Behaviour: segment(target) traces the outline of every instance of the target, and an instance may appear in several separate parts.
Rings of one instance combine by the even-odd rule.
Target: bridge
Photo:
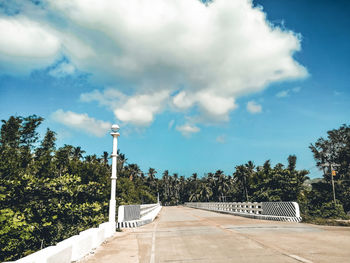
[[[255,219],[203,210],[180,206],[175,207],[163,207],[159,215],[152,223],[136,228],[128,228],[116,233],[90,255],[84,258],[81,262],[85,263],[110,262],[145,262],[149,263],[158,262],[270,262],[302,262],[306,263],[315,262],[350,262],[350,228],[342,227],[319,226],[292,222],[283,222]]]
[[[344,227],[321,226],[299,223],[301,219],[298,203],[292,202],[234,203],[187,203],[183,206],[169,207],[161,207],[159,203],[154,204],[118,206],[118,221],[117,226],[123,230],[116,232],[116,224],[109,222],[102,223],[96,228],[91,228],[60,242],[54,246],[47,247],[17,261],[19,263],[61,263],[80,262],[85,263],[112,262],[240,262],[349,262],[350,256],[350,228]]]
[[[301,219],[298,204],[294,202],[228,203],[187,203],[183,206],[169,207],[161,207],[159,201],[155,204],[118,206],[118,224],[116,220],[116,182],[117,142],[119,126],[113,124],[112,129],[113,142],[111,189],[111,196],[109,210],[109,221],[101,224],[97,227],[88,229],[57,244],[43,249],[16,261],[20,263],[62,263],[79,262],[83,263],[142,262],[148,263],[165,262],[267,262],[302,262],[306,263],[317,262],[350,262],[350,228],[321,226],[299,223]],[[116,232],[117,227],[122,228],[123,232]]]

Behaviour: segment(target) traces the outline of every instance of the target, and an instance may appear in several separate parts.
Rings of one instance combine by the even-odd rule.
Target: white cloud
[[[119,100],[120,101],[125,101],[126,99],[126,95],[116,89],[111,88],[107,88],[102,92],[98,90],[94,90],[90,92],[86,93],[82,93],[80,96],[80,100],[83,102],[91,102],[95,101],[99,103],[99,105],[103,106],[107,106],[110,110],[114,110],[118,105]]]
[[[201,113],[209,119],[219,121],[228,120],[228,113],[237,107],[235,103],[235,99],[232,97],[221,96],[214,93],[210,91],[202,90],[204,91],[199,91],[195,93],[187,93],[183,91],[174,96],[172,100],[173,104],[177,109],[184,110],[189,108],[195,105],[199,106]]]
[[[122,87],[82,95],[81,101],[96,101],[112,110],[118,119],[126,123],[144,126],[149,125],[159,113],[163,112],[167,104],[172,105],[170,109],[193,114],[193,109],[202,121],[210,120],[227,121],[230,113],[237,107],[235,103],[238,97],[264,90],[271,82],[307,77],[307,70],[292,58],[294,53],[300,50],[301,36],[284,28],[271,24],[260,7],[254,7],[251,0],[219,0],[206,5],[197,0],[152,0],[152,4],[147,0],[59,0],[49,0],[41,7],[39,16],[22,10],[21,16],[1,18],[0,25],[2,36],[0,43],[0,63],[8,56],[19,69],[25,60],[29,68],[37,67],[32,62],[37,62],[40,67],[50,62],[54,63],[57,54],[63,54],[79,70],[92,73],[95,80],[114,86],[118,83],[128,83]],[[46,19],[53,13],[56,19]],[[17,31],[22,32],[21,37],[17,38]],[[19,52],[14,51],[17,45]],[[92,98],[95,94],[100,98]],[[108,92],[113,93],[110,98]]]
[[[117,107],[114,111],[115,116],[121,121],[131,123],[137,125],[144,126],[148,125],[154,121],[154,115],[160,112],[164,106],[169,95],[168,91],[162,91],[152,94],[140,94],[129,97],[127,99],[121,106],[122,107]]]
[[[195,102],[194,97],[192,96],[188,96],[186,92],[185,91],[181,91],[176,95],[174,96],[172,101],[173,101],[174,106],[179,109],[184,110],[189,108],[192,107]]]
[[[276,95],[276,97],[280,98],[284,98],[289,96],[289,94],[290,90],[285,90],[278,92]]]
[[[300,86],[296,87],[293,87],[295,88],[283,90],[277,93],[276,96],[278,98],[284,98],[289,97],[291,93],[296,93],[300,92],[301,88]]]
[[[200,128],[194,125],[195,124],[185,123],[184,125],[180,126],[176,126],[176,130],[177,130],[183,134],[181,135],[188,137],[192,135],[194,133],[196,133],[200,131]]]
[[[61,109],[57,110],[51,116],[55,121],[64,125],[86,133],[94,135],[98,137],[102,137],[106,135],[108,130],[110,129],[112,124],[108,122],[101,121],[88,116],[89,115],[85,113],[81,114],[70,111],[65,112]]]
[[[54,31],[44,25],[38,23],[21,16],[15,17],[0,17],[0,30],[1,34],[0,41],[0,70],[3,72],[10,72],[15,69],[16,72],[27,73],[34,69],[49,66],[57,57],[60,49],[61,41]]]
[[[165,90],[157,92],[146,94],[136,94],[132,96],[128,96],[114,89],[110,88],[102,92],[95,90],[89,93],[85,93],[81,94],[80,100],[86,102],[97,101],[101,105],[106,106],[114,112],[116,118],[121,121],[126,123],[130,123],[139,126],[145,126],[149,125],[153,122],[155,115],[163,110],[167,103],[167,99],[169,98],[169,92]]]
[[[53,76],[54,77],[60,78],[65,77],[69,75],[71,75],[75,73],[76,71],[75,66],[71,64],[66,62],[61,62],[63,63],[59,63],[56,67],[49,71],[49,74]]]
[[[247,104],[247,109],[250,113],[254,114],[261,113],[262,111],[262,106],[257,103],[254,101],[249,101]]]

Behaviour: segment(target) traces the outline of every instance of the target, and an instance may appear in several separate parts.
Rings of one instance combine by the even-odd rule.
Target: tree
[[[56,134],[48,128],[46,132],[45,136],[39,148],[36,149],[35,154],[35,159],[37,170],[37,175],[40,177],[51,177],[53,176],[51,172],[52,172],[52,156],[55,150],[55,144],[56,138],[55,136]]]
[[[240,165],[235,167],[236,171],[235,170],[234,177],[238,180],[236,181],[240,182],[243,187],[244,193],[243,191],[244,195],[245,201],[249,201],[248,190],[248,183],[249,173],[245,165]]]
[[[73,159],[76,160],[80,160],[84,157],[82,155],[86,152],[80,148],[82,147],[77,146],[79,147],[74,147],[73,150]]]
[[[327,140],[322,137],[317,140],[315,144],[311,144],[309,148],[310,148],[313,154],[316,161],[316,165],[321,169],[327,163],[331,163],[341,165],[337,169],[337,175],[335,176],[335,180],[340,179],[350,179],[350,126],[344,124],[338,129],[331,130],[327,132]],[[330,174],[326,170],[323,177],[329,181],[330,179]]]
[[[154,181],[155,177],[155,176],[157,172],[154,168],[149,168],[148,173],[149,182],[150,181]]]
[[[5,147],[7,146],[14,149],[18,149],[19,147],[21,135],[21,131],[20,130],[23,119],[20,117],[16,117],[12,116],[6,121],[7,120],[2,120],[1,134],[0,141],[1,147]]]
[[[108,164],[108,160],[109,156],[108,152],[104,151],[103,153],[103,157],[102,155],[104,165],[107,165]]]
[[[21,167],[26,168],[29,164],[32,158],[32,154],[31,149],[32,151],[33,146],[37,141],[39,139],[39,135],[37,131],[36,132],[37,127],[41,124],[44,119],[35,115],[30,116],[25,118],[22,118],[22,123],[20,131],[21,135],[20,140],[21,151],[20,149],[21,155]]]
[[[55,163],[58,170],[59,176],[60,176],[68,170],[69,163],[70,161],[73,157],[73,149],[74,147],[70,145],[63,145],[65,146],[60,148],[56,151],[55,156]]]
[[[327,138],[320,137],[314,144],[310,144],[309,148],[310,148],[316,161],[316,166],[323,171],[323,176],[325,181],[328,182],[328,186],[329,192],[333,190],[329,184],[332,178],[334,179],[336,196],[340,204],[344,206],[345,211],[350,211],[350,136],[350,125],[344,124],[337,129],[334,129],[327,132]],[[331,175],[330,164],[335,164],[333,169],[336,169],[336,176]]]
[[[25,118],[12,116],[7,120],[3,120],[0,132],[0,252],[0,261],[12,261],[45,247],[55,244],[88,228],[94,227],[108,219],[108,203],[110,192],[110,167],[106,161],[106,151],[100,159],[95,154],[82,158],[83,150],[79,147],[65,145],[56,150],[55,143],[55,133],[49,128],[38,146],[39,135],[36,130],[43,119],[34,115]],[[141,171],[136,164],[130,166],[129,172],[134,172],[135,180],[131,181],[126,177],[117,179],[117,204],[154,203],[156,198],[144,181],[137,176]],[[125,156],[120,153],[124,160],[126,160]],[[126,172],[122,168],[121,173]]]
[[[199,198],[198,199],[203,202],[209,202],[210,199],[213,194],[212,190],[209,185],[203,182],[199,185],[198,194],[199,194],[198,196]]]

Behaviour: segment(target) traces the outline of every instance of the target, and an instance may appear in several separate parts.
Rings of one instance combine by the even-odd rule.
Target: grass
[[[310,217],[306,216],[308,217],[303,217],[302,223],[309,223],[318,225],[337,226],[341,226],[350,227],[350,220],[338,219],[331,219],[315,217]]]

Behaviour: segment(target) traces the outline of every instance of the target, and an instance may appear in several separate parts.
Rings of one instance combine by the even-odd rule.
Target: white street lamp
[[[114,232],[116,228],[116,220],[115,222],[116,216],[116,189],[117,169],[117,148],[118,136],[120,136],[119,132],[119,127],[117,124],[113,124],[111,128],[112,132],[110,133],[113,137],[113,151],[111,156],[112,158],[112,165],[111,186],[111,197],[109,207],[109,222]]]

